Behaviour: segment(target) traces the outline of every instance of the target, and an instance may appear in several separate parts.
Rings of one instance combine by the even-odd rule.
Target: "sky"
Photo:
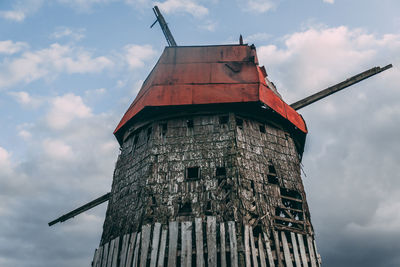
[[[393,63],[393,68],[299,111],[306,121],[309,130],[303,160],[303,177],[318,247],[324,266],[400,266],[400,157],[400,2],[396,0],[230,0],[161,0],[157,2],[149,0],[5,0],[0,3],[0,266],[7,267],[89,266],[95,249],[99,245],[106,208],[106,203],[63,223],[48,228],[49,221],[110,191],[113,172],[119,149],[113,131],[167,44],[158,25],[149,29],[155,18],[151,7],[157,4],[167,20],[178,45],[237,44],[241,33],[246,43],[256,45],[260,64],[266,67],[270,80],[274,82],[286,102],[291,103],[370,68]]]

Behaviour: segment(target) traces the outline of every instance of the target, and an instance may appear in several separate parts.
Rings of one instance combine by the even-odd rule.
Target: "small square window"
[[[216,170],[216,176],[226,176],[226,171],[225,167],[217,167]]]
[[[227,124],[229,120],[229,117],[227,116],[223,116],[219,117],[219,123],[222,124]]]
[[[193,128],[194,127],[194,123],[193,120],[187,120],[187,127],[189,128]]]
[[[188,167],[186,171],[186,175],[187,179],[191,180],[195,180],[200,178],[200,168],[198,167]]]
[[[162,135],[166,135],[167,131],[167,123],[164,123],[160,125],[161,127],[161,133]]]
[[[239,118],[236,118],[236,122],[237,128],[238,126],[241,130],[243,127],[243,120]]]
[[[259,129],[261,133],[265,133],[266,132],[265,127],[264,125],[260,125],[259,128]]]

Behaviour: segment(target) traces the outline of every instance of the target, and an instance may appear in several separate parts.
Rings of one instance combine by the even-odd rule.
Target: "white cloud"
[[[335,0],[323,0],[323,2],[331,4],[334,4]]]
[[[30,140],[32,136],[32,135],[29,131],[25,130],[20,130],[18,133],[18,137],[19,135],[22,139],[26,140]]]
[[[12,9],[10,10],[0,10],[0,17],[4,19],[13,21],[17,22],[21,22],[24,21],[27,16],[35,12],[42,6],[43,2],[43,0],[17,0],[13,2]]]
[[[73,40],[78,41],[85,37],[85,29],[81,28],[77,29],[73,29],[66,27],[59,27],[51,36],[52,38],[57,39],[66,38],[70,38]]]
[[[238,0],[239,6],[244,10],[248,12],[264,13],[271,10],[275,8],[277,4],[277,1],[275,0],[250,0],[244,1]]]
[[[131,69],[142,67],[143,67],[146,60],[150,59],[155,56],[156,52],[150,45],[126,45],[124,48],[126,53],[125,57],[126,61]]]
[[[0,147],[0,174],[9,173],[10,173],[12,168],[10,158],[10,154],[7,150],[2,147]]]
[[[183,12],[188,13],[196,17],[202,17],[208,14],[209,12],[207,8],[206,7],[199,4],[196,1],[192,0],[167,0],[163,2],[155,2],[154,4],[158,6],[162,12],[168,13]]]
[[[9,95],[13,96],[16,100],[17,102],[26,107],[36,108],[40,106],[42,102],[40,99],[32,97],[28,92],[20,91],[18,92],[10,92]]]
[[[55,158],[57,160],[68,160],[72,159],[74,155],[71,147],[60,140],[47,139],[43,141],[43,150],[47,156],[51,158]]]
[[[88,118],[92,116],[91,109],[84,104],[81,97],[70,93],[65,95],[56,97],[51,100],[51,107],[47,115],[46,119],[48,124],[50,128],[59,130],[65,128],[73,119],[78,118]]]
[[[60,3],[69,5],[79,11],[84,11],[82,12],[90,11],[93,6],[96,5],[102,4],[106,4],[117,1],[115,0],[58,0]]]
[[[10,40],[5,40],[7,41],[0,41],[0,54],[6,54],[10,55],[18,52],[28,47],[28,44],[23,42],[14,42]]]
[[[28,83],[46,76],[55,77],[53,76],[61,72],[74,73],[94,73],[99,72],[106,68],[111,67],[113,64],[111,60],[104,56],[92,57],[91,53],[81,48],[67,45],[61,45],[56,43],[47,48],[41,50],[24,52],[20,57],[9,59],[0,63],[0,88],[13,85],[20,82]]]

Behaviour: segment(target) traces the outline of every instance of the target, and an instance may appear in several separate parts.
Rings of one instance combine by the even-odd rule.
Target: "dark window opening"
[[[162,125],[161,123],[161,133],[162,135],[166,135],[167,131],[167,123],[163,123]]]
[[[251,181],[251,187],[254,194],[255,192],[255,186],[253,181]]]
[[[253,236],[255,237],[259,237],[260,234],[263,235],[263,232],[260,224],[259,224],[253,228]]]
[[[181,215],[183,215],[190,214],[192,211],[191,203],[189,202],[185,202],[184,204],[180,206],[178,213]]]
[[[268,172],[271,174],[276,174],[276,170],[273,164],[271,163],[269,163],[268,166]]]
[[[133,145],[134,143],[135,147],[138,142],[139,137],[137,134],[134,138]]]
[[[194,123],[193,120],[187,120],[187,127],[189,128],[193,128],[194,127]]]
[[[243,127],[243,120],[238,118],[236,118],[236,122],[237,128],[238,126],[241,130]]]
[[[259,128],[259,129],[261,133],[265,133],[266,131],[265,126],[264,125],[260,125]]]
[[[268,183],[273,184],[279,184],[278,177],[275,175],[267,175]]]
[[[225,167],[217,167],[216,170],[216,176],[226,176],[226,171]]]
[[[223,116],[219,117],[219,123],[222,124],[227,124],[229,120],[229,117],[227,116]]]
[[[280,190],[281,196],[285,196],[298,199],[301,200],[302,200],[302,196],[301,195],[298,191],[294,190],[292,190],[285,188],[280,188]]]
[[[147,130],[147,140],[149,140],[151,136],[152,131],[152,127],[149,127]]]
[[[188,168],[187,169],[187,176],[186,174],[187,179],[199,179],[200,177],[200,168],[198,167],[190,167]]]

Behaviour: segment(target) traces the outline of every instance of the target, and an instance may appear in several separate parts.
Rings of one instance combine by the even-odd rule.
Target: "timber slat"
[[[258,267],[257,253],[255,245],[253,232],[252,227],[253,226],[249,226],[249,230],[250,242],[251,251],[253,263],[252,267]]]
[[[140,242],[141,236],[142,238],[141,232],[139,232],[136,237],[136,241],[134,247],[135,247],[134,254],[133,258],[132,267],[137,267],[138,263],[139,255]],[[129,265],[126,267],[130,267]]]
[[[263,233],[264,237],[264,239],[266,247],[267,254],[269,265],[271,267],[275,267],[274,259],[272,253],[271,247],[270,245],[270,241],[268,237],[265,233]]]
[[[151,225],[149,224],[142,227],[142,239],[141,244],[140,263],[140,267],[146,267],[147,263],[148,252],[149,248],[151,231]]]
[[[321,258],[319,253],[318,252],[315,239],[314,238],[313,243],[314,247],[317,260],[317,265],[320,266],[321,266]]]
[[[191,267],[192,263],[191,264],[192,256],[192,222],[188,221],[190,222],[182,222],[181,227],[181,266],[184,267]]]
[[[261,234],[261,232],[258,237],[258,246],[260,262],[261,267],[267,267],[266,263],[264,250],[263,245]]]
[[[174,222],[169,222],[169,243],[168,262],[168,267],[176,267],[177,246],[178,232],[178,224],[175,220]]]
[[[283,267],[283,264],[281,256],[280,245],[279,236],[277,231],[273,230],[273,232],[275,243],[275,249],[278,262],[278,266],[281,267]]]
[[[150,263],[150,267],[156,267],[158,250],[160,236],[160,232],[161,224],[157,222],[156,224],[155,222],[153,233],[153,238],[151,246],[151,254]]]
[[[244,232],[244,237],[245,253],[245,257],[246,267],[251,267],[250,249],[249,242],[249,225],[245,225]]]
[[[235,222],[233,221],[229,221],[228,224],[229,239],[230,245],[231,267],[238,267],[238,261],[237,246],[236,233]]]
[[[122,239],[121,251],[120,256],[120,265],[118,266],[125,267],[126,258],[127,252],[129,241],[130,236],[129,234],[125,234]]]
[[[297,245],[295,233],[291,232],[290,231],[292,245],[293,247],[293,253],[295,261],[296,267],[300,267],[301,265],[299,254],[298,247]]]
[[[281,234],[281,236],[283,247],[285,262],[287,267],[293,267],[293,265],[291,255],[288,244],[285,232],[282,231]]]
[[[196,247],[196,266],[199,267],[203,267],[205,266],[204,257],[204,253],[203,249],[204,245],[203,240],[203,229],[202,224],[203,226],[202,219],[203,218],[195,218],[195,227]]]
[[[212,216],[208,216],[207,219],[207,238],[208,258],[208,266],[211,267],[217,266],[217,254],[216,233],[216,217]]]
[[[133,254],[135,247],[136,238],[137,234],[138,233],[134,232],[129,239],[129,241],[127,251],[127,256],[125,261],[125,265],[121,265],[121,267],[130,267],[132,264]]]
[[[160,245],[158,260],[158,267],[164,267],[165,253],[167,237],[168,231],[165,229],[163,230],[162,231]]]
[[[107,263],[108,250],[109,244],[110,243],[106,243],[104,246],[103,255],[102,260],[101,267],[106,267]]]
[[[96,260],[93,264],[94,267],[100,267],[101,263],[102,256],[103,250],[103,246],[100,246],[97,251],[97,256]]]
[[[221,244],[220,253],[220,259],[221,267],[226,267],[226,253],[225,236],[225,227],[224,222],[221,222],[220,225],[220,246]]]
[[[300,250],[300,254],[303,266],[308,266],[306,254],[305,249],[303,238],[303,235],[299,234],[297,234],[299,245]]]
[[[315,256],[314,251],[313,244],[311,236],[307,235],[307,241],[309,252],[310,259],[311,265],[311,267],[317,267],[316,259]]]
[[[112,263],[111,267],[117,267],[118,258],[119,254],[119,247],[120,237],[118,236],[115,240],[113,252],[113,256]]]
[[[98,257],[99,249],[95,249],[94,258],[93,256],[92,265],[93,266],[97,265],[96,264],[97,259]]]
[[[108,256],[107,263],[106,267],[111,267],[113,254],[114,248],[115,239],[111,240],[108,251]]]

